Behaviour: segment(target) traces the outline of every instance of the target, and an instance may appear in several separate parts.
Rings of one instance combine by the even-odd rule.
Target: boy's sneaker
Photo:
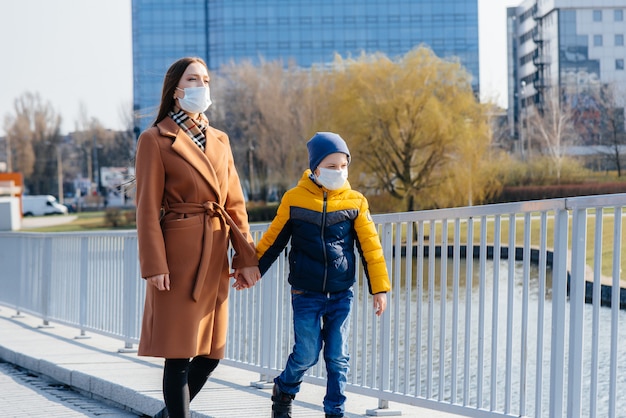
[[[166,407],[165,407],[155,415],[154,414],[153,418],[169,418],[169,414]]]
[[[280,391],[277,385],[274,383],[271,400],[273,401],[271,418],[291,418],[292,402],[296,395],[291,395]]]

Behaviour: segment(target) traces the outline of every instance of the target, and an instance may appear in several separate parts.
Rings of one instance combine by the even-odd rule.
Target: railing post
[[[585,267],[586,261],[585,257],[586,249],[586,209],[577,208],[573,210],[572,233],[571,268],[569,304],[570,308],[568,369],[567,400],[567,416],[573,418],[581,416],[582,381],[583,333],[585,286]]]
[[[395,411],[389,410],[388,400],[384,399],[383,392],[389,392],[390,388],[390,362],[391,322],[391,316],[390,312],[386,312],[380,317],[381,325],[381,332],[380,341],[381,353],[380,360],[376,365],[380,378],[378,406],[377,409],[369,409],[365,411],[368,416],[390,416],[401,415],[401,411]],[[392,268],[393,252],[392,248],[393,242],[393,224],[389,222],[385,222],[382,226],[382,246],[388,272],[392,273]],[[388,306],[393,306],[392,301],[388,300]],[[396,295],[388,294],[390,300]],[[401,233],[398,229],[397,233]]]
[[[119,349],[118,352],[123,353],[133,353],[137,351],[133,346],[131,339],[133,335],[135,320],[135,315],[129,313],[138,312],[137,305],[137,281],[138,281],[136,265],[138,258],[137,239],[130,237],[123,237],[123,256],[124,260],[123,283],[123,304],[122,308],[124,311],[123,318],[123,333],[125,340],[124,348]]]
[[[564,208],[555,210],[554,235],[554,247],[552,293],[552,311],[551,338],[550,369],[550,393],[549,418],[559,418],[563,416],[563,399],[565,363],[564,359],[565,345],[565,317],[567,298],[567,263],[568,241],[568,211]]]
[[[80,238],[79,269],[80,274],[79,279],[79,318],[80,334],[74,338],[79,339],[91,338],[86,335],[85,327],[87,315],[88,284],[88,269],[89,259],[88,255],[89,243],[89,238],[85,236]]]
[[[447,298],[447,255],[448,233],[448,223],[447,219],[441,219],[442,229],[440,251],[440,275],[439,279],[440,285],[440,301],[442,301],[439,305],[439,329],[442,330],[446,329],[446,304],[445,302]],[[445,353],[446,339],[445,332],[440,332],[439,345],[439,378],[437,394],[438,392],[437,400],[442,401],[445,397],[445,369],[446,361],[444,361],[445,355],[442,353]],[[435,253],[428,256],[435,258]]]
[[[261,298],[260,302],[263,308],[261,310],[261,324],[259,348],[259,359],[260,365],[264,371],[260,374],[258,382],[251,382],[252,386],[261,389],[273,386],[273,380],[269,373],[272,368],[272,353],[276,353],[278,349],[276,344],[277,330],[277,322],[281,316],[276,312],[283,311],[280,309],[270,309],[269,307],[281,306],[277,296],[277,292],[284,284],[282,275],[278,273],[283,266],[283,256],[282,253],[266,273],[266,278],[260,283],[261,289]]]
[[[15,305],[16,313],[11,317],[16,319],[25,317],[21,313],[22,306],[23,300],[23,290],[25,281],[27,266],[26,257],[27,251],[26,238],[20,236],[19,243],[20,251],[19,255],[18,266],[18,272],[17,276],[18,282],[16,286]]]
[[[41,282],[41,304],[43,324],[38,327],[41,328],[46,328],[50,327],[49,323],[50,307],[50,300],[52,296],[50,289],[51,289],[52,271],[52,238],[48,236],[44,238],[44,243],[41,265],[40,264]]]
[[[623,342],[618,340],[618,335],[619,311],[621,308],[621,289],[620,285],[621,263],[621,254],[623,242],[622,238],[622,225],[623,219],[622,206],[618,206],[614,208],[614,226],[612,280],[612,285],[611,304],[612,308],[611,317],[611,332],[610,361],[611,367],[610,372],[608,396],[609,400],[608,417],[616,417],[616,407],[618,382],[617,375],[618,369],[617,364],[619,355],[617,346]]]

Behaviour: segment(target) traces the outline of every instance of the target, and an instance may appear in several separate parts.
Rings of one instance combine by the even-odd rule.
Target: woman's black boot
[[[292,402],[296,395],[291,395],[280,391],[277,385],[274,384],[271,398],[273,402],[272,407],[272,418],[291,418]]]

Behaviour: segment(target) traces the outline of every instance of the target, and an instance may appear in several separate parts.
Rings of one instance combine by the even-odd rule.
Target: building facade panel
[[[318,0],[186,0],[178,6],[173,7],[171,2],[164,0],[133,0],[133,37],[134,109],[140,116],[137,130],[142,130],[150,124],[158,104],[163,74],[171,63],[182,56],[197,55],[205,59],[211,71],[215,71],[225,64],[249,60],[253,62],[281,60],[286,64],[290,60],[302,67],[327,64],[333,60],[335,53],[345,56],[357,56],[363,51],[367,53],[382,52],[392,58],[400,56],[422,43],[428,46],[440,57],[458,57],[473,78],[472,84],[478,94],[479,88],[478,35],[478,0]]]
[[[509,96],[515,103],[509,103],[509,121],[515,124],[511,129],[519,139],[523,132],[522,119],[527,109],[544,105],[546,94],[557,87],[562,98],[570,97],[573,103],[583,103],[577,96],[607,86],[619,95],[626,94],[626,74],[622,64],[626,56],[626,48],[622,45],[626,30],[624,19],[626,0],[524,0],[518,7],[508,8],[509,40]]]

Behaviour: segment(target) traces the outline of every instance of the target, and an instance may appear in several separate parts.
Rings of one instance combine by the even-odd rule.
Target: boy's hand
[[[386,293],[379,293],[374,295],[373,296],[373,305],[375,312],[377,316],[381,316],[384,311],[386,310],[387,302],[387,297]]]

